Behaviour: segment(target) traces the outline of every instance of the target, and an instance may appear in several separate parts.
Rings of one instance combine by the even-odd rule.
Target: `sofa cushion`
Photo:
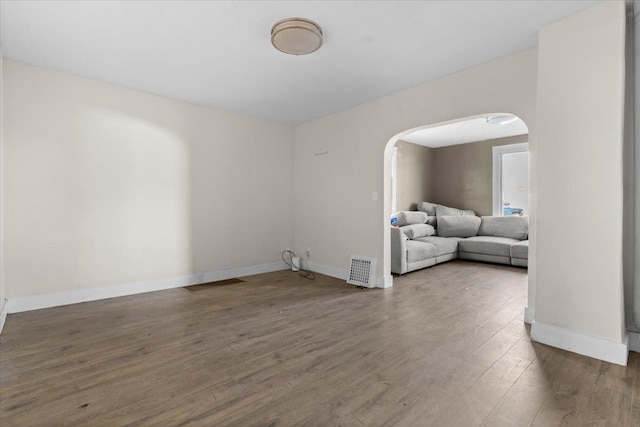
[[[458,253],[452,253],[450,254],[441,255],[439,256],[437,255],[435,259],[436,264],[438,264],[449,261],[453,260],[458,259]]]
[[[407,257],[407,262],[414,262],[423,260],[435,257],[436,249],[434,245],[427,243],[416,241],[408,240],[410,241],[406,241]]]
[[[447,216],[475,216],[475,212],[471,210],[462,210],[455,208],[449,207],[442,205],[436,205],[436,217]]]
[[[430,236],[428,237],[421,237],[415,240],[422,242],[432,244],[436,247],[436,256],[440,256],[448,254],[457,253],[458,249],[458,238],[449,238],[434,236]]]
[[[481,222],[480,218],[475,216],[438,216],[438,236],[445,237],[467,237],[476,236]]]
[[[460,259],[464,260],[484,262],[498,264],[511,265],[511,258],[507,256],[500,256],[483,254],[466,252],[460,252],[458,255]]]
[[[437,217],[435,216],[428,216],[426,223],[435,227],[437,226]]]
[[[510,249],[510,256],[513,258],[523,259],[528,260],[528,246],[529,240],[524,240],[526,241],[521,241],[513,244]]]
[[[426,223],[428,219],[428,215],[426,213],[418,211],[401,211],[396,214],[396,218],[398,219],[397,226],[403,226],[415,224],[422,224]]]
[[[428,202],[419,202],[417,205],[417,210],[420,211],[427,213],[430,216],[436,216],[436,204]]]
[[[436,215],[437,217],[448,216],[461,216],[463,215],[462,211],[456,208],[449,207],[442,205],[436,205]]]
[[[478,236],[491,236],[506,237],[519,240],[524,240],[528,239],[528,217],[512,216],[506,216],[502,217],[498,216],[482,216]]]
[[[490,255],[508,257],[510,257],[510,251],[511,245],[518,242],[518,240],[506,237],[486,236],[476,236],[458,241],[459,248],[459,252],[465,252]]]
[[[435,231],[434,227],[428,224],[411,224],[413,225],[408,225],[400,227],[400,228],[408,238],[408,239],[412,240],[417,238],[429,236],[434,235]]]
[[[528,267],[528,259],[512,258],[511,259],[511,265],[521,267]]]

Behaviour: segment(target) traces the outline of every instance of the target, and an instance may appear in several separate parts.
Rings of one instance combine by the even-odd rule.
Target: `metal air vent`
[[[376,258],[360,256],[352,256],[350,260],[349,277],[346,283],[371,288],[376,287],[376,280],[375,276],[376,270]]]

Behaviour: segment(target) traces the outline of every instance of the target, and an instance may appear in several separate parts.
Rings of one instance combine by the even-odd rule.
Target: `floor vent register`
[[[376,286],[376,280],[375,276],[376,270],[376,258],[361,256],[352,256],[350,260],[349,277],[347,283],[363,287],[372,288]]]

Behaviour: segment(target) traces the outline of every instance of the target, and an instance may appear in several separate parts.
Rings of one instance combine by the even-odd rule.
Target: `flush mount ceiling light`
[[[316,51],[321,47],[323,40],[322,31],[318,24],[310,20],[301,18],[288,18],[277,22],[273,26],[271,32],[271,41],[273,46],[280,51],[292,55],[305,55]]]
[[[486,123],[491,124],[498,125],[502,125],[510,123],[515,121],[518,119],[516,116],[510,115],[503,115],[499,116],[491,116],[486,118]]]

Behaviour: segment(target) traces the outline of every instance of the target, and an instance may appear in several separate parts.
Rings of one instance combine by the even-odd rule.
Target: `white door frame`
[[[502,197],[501,198],[502,190],[502,155],[511,153],[528,152],[529,150],[528,142],[524,143],[521,143],[497,146],[494,146],[492,151],[493,161],[492,160],[493,168],[493,186],[492,196],[493,216],[503,216]]]
[[[397,165],[398,147],[394,145],[392,149],[391,160],[391,205],[390,209],[393,216],[396,213],[397,205]]]

